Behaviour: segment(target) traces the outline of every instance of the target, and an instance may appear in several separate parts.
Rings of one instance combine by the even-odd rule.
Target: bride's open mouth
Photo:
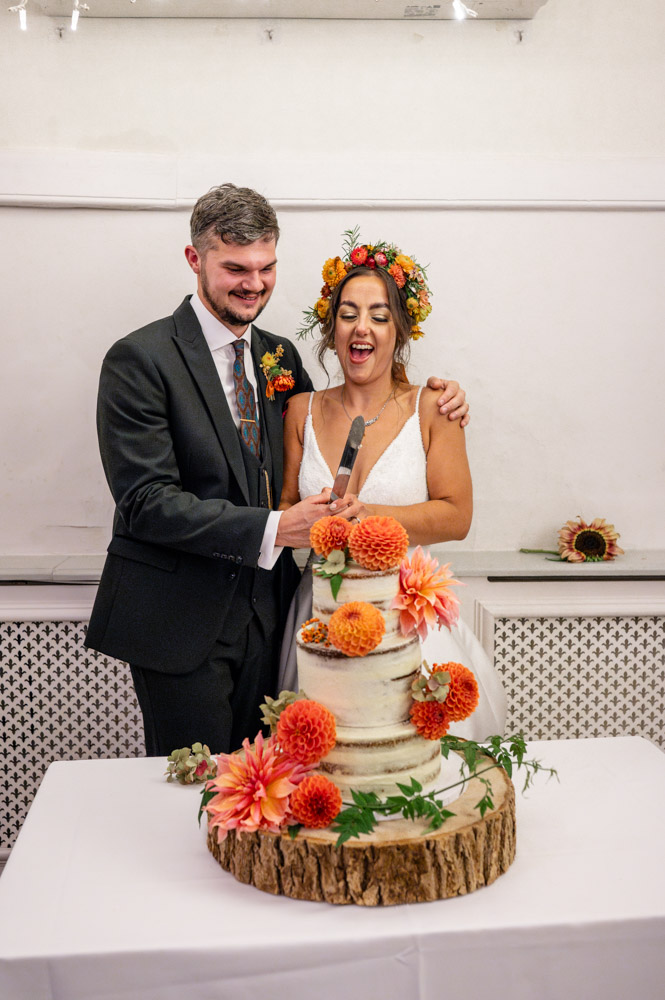
[[[349,345],[349,354],[352,361],[357,364],[363,364],[370,356],[374,350],[373,346],[365,342],[354,342]]]

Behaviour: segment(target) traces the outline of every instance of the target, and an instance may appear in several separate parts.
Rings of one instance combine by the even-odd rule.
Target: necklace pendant
[[[388,397],[383,404],[378,414],[373,418],[364,421],[365,428],[366,428],[375,423],[379,418],[383,412],[391,398],[395,395],[395,390],[393,389]],[[342,386],[341,395],[341,404],[345,414],[352,423],[353,419],[346,408],[344,401],[344,386]]]

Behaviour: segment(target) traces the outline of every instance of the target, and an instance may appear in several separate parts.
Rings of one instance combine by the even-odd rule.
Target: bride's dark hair
[[[396,329],[396,341],[393,356],[391,375],[394,383],[408,384],[406,369],[410,354],[410,337],[413,321],[406,307],[406,296],[396,285],[391,275],[381,268],[372,269],[360,266],[352,269],[347,275],[332,291],[329,310],[322,324],[322,335],[316,350],[317,360],[327,372],[324,361],[325,351],[334,350],[334,337],[336,317],[342,292],[346,285],[356,277],[368,275],[378,277],[383,283],[386,289],[389,309]]]

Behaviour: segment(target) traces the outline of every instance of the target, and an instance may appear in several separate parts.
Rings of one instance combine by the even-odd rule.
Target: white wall
[[[531,22],[293,22],[82,19],[77,35],[58,36],[53,19],[32,17],[26,34],[3,9],[0,19],[0,282],[4,311],[0,381],[0,552],[16,554],[103,552],[112,510],[95,448],[94,400],[100,360],[110,343],[138,325],[171,311],[192,286],[183,255],[191,200],[213,183],[228,179],[257,186],[278,203],[282,228],[279,287],[263,319],[265,327],[290,335],[320,287],[319,265],[339,248],[339,233],[359,222],[365,238],[391,238],[429,264],[435,309],[412,353],[414,379],[433,372],[455,375],[469,391],[473,414],[468,434],[477,510],[467,546],[484,550],[553,544],[556,530],[569,516],[605,516],[620,529],[624,548],[663,548],[662,282],[665,214],[665,135],[663,106],[665,11],[658,0],[628,6],[621,0],[550,0]],[[114,200],[125,210],[93,207]]]

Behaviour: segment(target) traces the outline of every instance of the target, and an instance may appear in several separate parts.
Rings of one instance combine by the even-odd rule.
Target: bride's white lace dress
[[[482,740],[491,735],[503,733],[506,714],[505,696],[501,681],[484,650],[469,627],[461,619],[453,629],[431,630],[422,645],[423,658],[430,664],[452,661],[460,662],[473,671],[478,683],[480,696],[478,707],[469,719],[451,726],[451,733],[470,739]],[[371,469],[359,494],[359,499],[368,504],[407,505],[423,502],[429,499],[426,475],[426,456],[422,440],[419,415],[420,389],[414,412]],[[295,650],[295,634],[300,625],[311,616],[311,574],[308,566],[290,609],[281,653],[278,690],[298,690]],[[304,432],[303,455],[299,475],[299,492],[301,497],[317,494],[323,487],[331,487],[334,477],[321,453],[313,427],[311,412],[313,394],[311,394]],[[403,470],[401,475],[396,476],[396,470]],[[458,590],[457,597],[464,599]]]

